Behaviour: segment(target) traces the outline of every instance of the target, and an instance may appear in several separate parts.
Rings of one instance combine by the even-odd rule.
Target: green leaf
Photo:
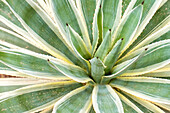
[[[0,86],[19,86],[26,85],[37,84],[49,82],[53,82],[56,80],[44,79],[30,78],[0,78]]]
[[[127,94],[127,95],[137,102],[145,107],[151,111],[155,113],[166,113],[164,111],[157,106],[150,102],[140,98]]]
[[[112,68],[112,72],[111,75],[109,75],[103,76],[102,81],[105,82],[103,83],[108,82],[112,79],[118,76],[119,76],[125,72],[130,68],[131,68],[131,64],[132,65],[136,62],[146,53],[146,49],[144,50],[142,50],[141,54],[140,54],[137,56],[131,59],[120,64],[115,66]]]
[[[90,60],[91,56],[89,52],[87,47],[84,42],[81,38],[79,34],[74,31],[70,25],[68,28],[70,30],[68,30],[71,42],[73,46],[73,48],[75,48],[82,57],[88,60],[89,58]]]
[[[168,89],[170,88],[170,84],[169,80],[164,79],[167,81],[169,82],[165,82],[163,78],[162,82],[160,83],[159,81],[158,83],[153,81],[149,82],[128,81],[124,80],[120,80],[116,79],[117,80],[112,80],[110,84],[111,84],[112,87],[115,87],[132,95],[143,99],[148,100],[152,102],[168,104],[170,103],[170,97],[169,93],[170,93]]]
[[[138,62],[135,62],[128,71],[127,71],[122,75],[136,75],[143,74],[153,71],[162,67],[170,63],[170,52],[169,54],[170,48],[170,44],[168,43],[159,47],[148,50],[148,51],[143,57],[138,60]]]
[[[162,1],[163,0],[146,0],[145,2],[144,0],[143,9],[143,14],[141,20],[141,22],[137,31],[134,37],[133,41],[140,35],[147,25],[155,13],[158,9]]]
[[[161,25],[162,22],[169,16],[169,12],[170,8],[169,7],[170,1],[167,1],[161,8],[160,7],[158,11],[157,9],[157,11],[147,25],[140,35],[129,48],[124,54],[124,55],[129,52],[129,51],[143,40],[152,33],[153,30],[154,32],[155,28],[157,28],[155,29],[160,28],[157,26]],[[169,34],[170,32],[166,33],[166,34],[161,36],[161,37],[154,41],[155,42],[166,39],[169,39]],[[163,1],[162,3],[166,1],[167,0],[163,0]],[[140,4],[142,2],[141,0]]]
[[[121,12],[122,4],[122,0],[103,0],[103,7],[102,5],[103,9],[103,37],[105,37],[105,34],[106,36],[108,30],[111,29],[113,34],[113,31],[114,33],[116,27],[117,27],[119,22],[121,18]]]
[[[140,1],[138,0],[123,0],[122,7],[122,12],[124,18],[129,12],[131,12],[137,1]],[[127,4],[125,3],[128,2]],[[126,10],[124,9],[126,8]],[[126,7],[126,6],[127,6],[128,7]]]
[[[59,0],[52,0],[51,3],[52,8],[56,21],[57,19],[65,30],[66,32],[66,23],[67,23],[71,26],[72,26],[75,31],[81,36],[82,36],[80,28],[75,14],[72,8],[71,7],[70,2],[69,4],[69,0],[61,0],[63,1]]]
[[[105,37],[100,45],[97,50],[94,56],[97,57],[99,57],[101,61],[103,61],[106,55],[107,55],[111,48],[111,32],[112,31],[108,30],[105,36]]]
[[[76,64],[80,63],[78,61],[78,60],[67,47],[57,36],[49,27],[44,21],[38,13],[28,4],[25,0],[21,2],[22,1],[17,1],[13,2],[12,0],[6,0],[12,9],[11,10],[13,9],[13,12],[15,15],[20,21],[26,30],[30,33],[35,37],[37,42],[41,43],[47,50],[46,51],[53,55],[57,57],[59,57],[59,55],[63,56],[64,55],[68,57]],[[29,19],[27,15],[30,15],[30,17]]]
[[[28,75],[26,75],[15,70],[10,68],[10,67],[7,66],[1,63],[0,64],[0,74],[3,74],[17,77],[31,77]]]
[[[115,91],[110,87],[112,86],[106,85],[96,85],[94,88],[92,95],[93,105],[95,112],[100,113],[100,112],[105,113],[123,113],[123,109],[122,104],[118,96]]]
[[[36,47],[25,40],[26,41],[22,40],[25,38],[23,37],[20,35],[19,35],[16,33],[10,30],[6,29],[2,27],[0,27],[0,36],[1,34],[0,40],[0,44],[4,45],[10,48],[22,48],[26,49],[39,53],[47,54],[47,53]]]
[[[8,49],[4,50],[0,50],[0,62],[9,67],[15,70],[16,70],[21,73],[32,76],[37,77],[43,78],[56,79],[68,79],[68,78],[58,71],[49,66],[47,62],[47,59],[52,58],[50,59],[55,59],[55,58],[48,56],[36,53],[30,51],[22,50],[15,50]]]
[[[141,0],[137,0],[136,4],[133,6],[139,6],[137,5],[142,4],[143,6],[143,13],[141,21],[139,27],[131,43],[131,45],[133,41],[134,42],[137,38],[142,32],[145,28],[146,26],[149,22],[152,17],[155,13],[159,7],[162,1],[163,0],[147,0],[145,1]],[[130,0],[126,0],[128,1]]]
[[[161,28],[157,31],[156,32],[157,28],[154,32],[153,30],[153,34],[152,34],[147,37],[142,41],[135,47],[130,51],[133,51],[147,45],[148,44],[152,42],[160,37],[165,34],[169,31],[170,31],[170,24],[169,26],[170,22],[169,23],[168,25],[168,23]],[[169,16],[169,22],[170,21],[170,18]]]
[[[148,33],[145,37],[149,36],[155,33],[167,25],[170,24],[170,15],[168,16],[157,25]],[[159,38],[153,41],[153,42],[157,41],[161,38]],[[166,39],[165,37],[164,39]],[[168,35],[168,32],[167,33]],[[164,35],[163,34],[163,36],[164,36]],[[162,36],[161,35],[161,37],[162,37]],[[163,41],[163,38],[162,39]],[[167,37],[167,39],[168,39],[168,38]]]
[[[143,77],[117,77],[117,79],[124,81],[129,81],[136,82],[140,82],[153,83],[161,83],[170,84],[170,81],[166,79],[157,78],[151,77],[145,77],[141,76]]]
[[[0,6],[1,12],[0,10],[0,15],[3,16],[9,20],[13,23],[20,27],[20,28],[24,29],[20,22],[18,20],[14,15],[7,5],[5,5],[5,3],[1,0],[0,2]]]
[[[119,39],[123,38],[124,40],[121,46],[121,51],[123,51],[129,47],[129,45],[131,42],[135,34],[141,19],[143,7],[142,5],[139,5],[130,12],[123,18],[122,19],[120,25],[119,25],[114,37],[114,42],[112,43],[116,43]]]
[[[99,31],[100,27],[99,29],[98,24],[99,19],[98,21],[98,16],[100,12],[100,8],[101,0],[99,0],[97,3],[94,15],[93,23],[92,30],[93,39],[92,48],[92,54],[93,56],[97,48],[97,46],[99,42],[98,43],[99,39]]]
[[[123,57],[118,60],[118,64],[119,64],[134,57],[140,54],[141,52],[144,48],[148,48],[148,51],[146,51],[146,54],[150,52],[151,51],[158,49],[156,48],[164,47],[164,46],[169,44],[170,42],[169,38],[168,40],[165,40],[153,43],[138,49],[134,51],[127,54]]]
[[[144,113],[137,107],[139,106],[137,106],[127,98],[122,94],[116,91],[116,92],[122,101],[122,103],[124,110],[125,113],[127,112],[130,113]]]
[[[0,96],[2,92],[4,92],[14,90],[25,86],[38,84],[43,83],[54,82],[55,80],[42,79],[32,78],[0,78]]]
[[[96,9],[98,9],[98,14],[97,14],[97,26],[98,26],[98,32],[99,34],[98,34],[99,36],[98,35],[99,39],[98,39],[98,45],[97,46],[99,46],[102,43],[104,36],[103,36],[103,0],[99,0],[98,3],[97,3],[98,5],[96,5]],[[98,8],[99,8],[99,9]]]
[[[104,73],[105,66],[100,59],[99,59],[95,57],[96,58],[94,58],[90,60],[91,66],[91,75],[93,79],[94,79],[96,83],[100,83],[102,76],[104,76],[105,72]]]
[[[170,77],[170,69],[169,71],[167,70],[168,71],[159,72],[155,72],[155,71],[144,74],[142,74],[142,76],[151,77]],[[159,69],[158,68],[158,70],[159,70]]]
[[[153,112],[143,106],[132,99],[123,92],[121,91],[120,90],[118,94],[122,94],[127,100],[131,102],[136,106],[138,107],[136,108],[139,108],[142,112],[143,113],[153,113]],[[126,108],[123,109],[126,110]],[[139,111],[138,111],[139,113],[141,112]],[[122,99],[121,96],[120,98]],[[133,108],[135,109],[134,106]],[[122,103],[123,103],[123,102],[122,101]],[[127,106],[127,105],[126,104],[126,106]]]
[[[75,2],[71,0],[68,0],[73,11],[75,15],[78,22],[79,26],[80,27],[83,39],[89,51],[91,52],[91,48],[92,49],[89,35],[88,30],[85,19],[82,12],[80,10],[79,11],[77,7],[82,7],[78,5],[80,4],[75,4]],[[80,3],[79,1],[78,3]]]
[[[86,68],[89,74],[90,72],[90,64],[88,60],[89,59],[91,58],[91,54],[89,53],[88,49],[85,44],[83,40],[81,38],[78,33],[76,33],[69,25],[68,30],[68,36],[72,46],[77,56],[82,63],[84,67],[82,68]]]
[[[157,11],[152,18],[149,23],[146,27],[144,31],[142,32],[141,37],[144,37],[149,34],[149,31],[152,31],[155,27],[156,26],[158,25],[169,16],[170,12],[169,14],[170,6],[169,8],[170,1],[168,0],[163,0],[161,1],[166,3],[161,7]],[[168,38],[169,35],[165,35],[156,40],[157,41],[165,39],[169,39],[169,36]],[[170,32],[167,33],[170,34]]]
[[[73,48],[70,48],[70,43],[68,41],[65,31],[63,31],[63,28],[58,24],[60,23],[56,23],[58,22],[53,20],[54,16],[53,17],[51,7],[49,3],[47,4],[43,1],[39,0],[34,2],[35,1],[30,0],[26,0],[29,5],[35,10],[36,10],[36,11],[47,24],[59,38],[60,39],[61,39],[66,46],[71,49]],[[37,2],[39,3],[36,3]]]
[[[61,61],[57,60],[59,61],[53,61],[55,60],[51,61],[50,58],[48,62],[49,64],[49,65],[60,72],[64,75],[78,82],[85,83],[89,81],[92,81],[92,78],[91,80],[88,74],[87,71],[82,68],[78,66],[74,65]]]
[[[123,101],[122,103],[124,110],[125,113],[144,113],[142,112],[138,112],[136,111],[125,103]]]
[[[18,95],[15,95],[9,98],[2,101],[1,101],[0,105],[0,109],[1,113],[6,113],[15,112],[19,113],[28,112],[36,112],[48,107],[55,103],[60,98],[64,95],[77,88],[81,86],[80,84],[70,84],[69,82],[67,83],[60,82],[49,85],[45,88],[44,89],[42,84],[35,88],[39,89],[37,90],[34,89],[33,91],[31,91],[28,86],[27,88],[25,87],[28,92],[22,94],[23,90],[23,89],[18,90]],[[10,93],[10,94],[14,94],[17,90],[15,90]],[[30,88],[36,86],[36,85],[32,86]],[[22,93],[19,95],[20,91]],[[44,85],[45,87],[45,84]],[[8,94],[9,96],[9,93]]]
[[[78,8],[81,12],[82,10],[83,15],[84,13],[84,18],[85,18],[88,29],[89,35],[92,43],[93,38],[92,33],[92,24],[95,11],[96,5],[96,3],[97,5],[96,0],[78,0],[75,2],[80,1],[81,3],[80,2],[81,6],[80,4],[81,8],[79,6]]]
[[[122,42],[122,39],[121,39],[119,40],[118,40],[112,49],[105,58],[104,61],[103,61],[106,67],[105,70],[106,74],[110,72],[112,68],[115,64],[118,59],[118,58],[120,54],[121,53],[119,53]]]
[[[53,112],[51,113],[59,113],[57,112],[66,113],[71,113],[75,112],[76,113],[81,112],[79,113],[83,112],[86,113],[91,110],[90,109],[92,105],[91,96],[92,91],[92,87],[88,85],[81,87],[74,90],[66,95],[57,102],[54,106]]]

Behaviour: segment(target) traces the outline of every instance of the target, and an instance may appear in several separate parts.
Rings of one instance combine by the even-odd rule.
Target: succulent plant
[[[149,112],[159,113],[170,112],[170,36],[170,19],[169,10],[170,1],[166,0],[76,0],[0,0],[0,74],[4,74],[14,76],[13,78],[0,78],[0,113],[31,113],[35,112],[46,113],[122,113],[151,113]]]

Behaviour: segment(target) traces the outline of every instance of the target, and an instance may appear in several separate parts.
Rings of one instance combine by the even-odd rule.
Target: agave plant
[[[162,113],[170,111],[170,40],[169,36],[170,24],[170,19],[169,10],[170,1],[166,0],[75,0],[0,0],[0,74],[4,74],[14,76],[13,78],[0,78],[0,113],[31,113],[35,112],[48,113],[96,113],[148,113],[153,112],[158,113]]]

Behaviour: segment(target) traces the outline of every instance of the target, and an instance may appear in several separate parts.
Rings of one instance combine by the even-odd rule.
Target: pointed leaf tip
[[[98,7],[101,8],[101,5]]]
[[[66,23],[66,26],[68,26],[68,23]]]
[[[144,2],[143,0],[141,4],[142,4],[143,6]]]

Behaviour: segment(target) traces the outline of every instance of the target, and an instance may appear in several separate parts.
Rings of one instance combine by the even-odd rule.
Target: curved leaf
[[[170,13],[169,12],[170,8],[169,7],[170,2],[169,0],[165,1],[167,0],[162,0],[162,3],[165,3],[161,5],[164,5],[160,7],[149,22],[143,31],[140,35],[129,48],[124,54],[125,55],[127,53],[141,41],[147,37],[145,36],[149,36],[153,29],[154,31],[155,27],[155,25],[157,29],[159,27],[156,25],[161,25],[159,24],[168,17]],[[169,34],[170,32],[168,32],[168,33],[162,36],[153,42],[161,41],[159,40],[169,39]],[[144,0],[139,0],[140,2],[136,4],[138,4],[142,3],[142,1]],[[148,4],[146,3],[145,3],[146,5]]]
[[[89,112],[92,105],[91,96],[92,91],[92,87],[87,85],[82,87],[81,87],[74,90],[68,94],[66,95],[57,102],[54,106],[53,112],[51,113],[59,113],[57,112],[66,113],[74,112],[77,113],[87,113]],[[78,97],[80,98],[77,98]]]
[[[105,58],[104,61],[103,61],[106,67],[105,70],[106,74],[110,72],[112,68],[115,64],[118,59],[118,58],[120,54],[119,50],[120,52],[120,48],[122,43],[122,39],[121,39],[117,41],[115,45],[114,45],[112,49]]]
[[[99,43],[100,43],[101,39],[99,35],[101,35],[99,33],[99,29],[100,29],[98,25],[99,21],[100,21],[98,17],[99,17],[101,10],[100,6],[101,4],[101,0],[99,0],[96,5],[96,7],[94,15],[93,23],[92,26],[93,24],[92,29],[93,40],[92,47],[92,54],[93,56],[95,52]]]
[[[137,107],[139,106],[137,106],[133,103],[127,98],[125,96],[118,92],[116,92],[122,101],[122,103],[124,110],[125,113],[127,112],[132,113],[144,113]]]
[[[64,75],[78,82],[85,83],[89,81],[93,81],[89,76],[87,72],[87,71],[82,68],[81,68],[78,66],[66,63],[67,62],[59,61],[53,61],[49,60],[48,62],[51,66],[52,67],[60,72]]]
[[[91,54],[89,53],[88,49],[85,44],[83,40],[81,38],[79,34],[77,33],[69,26],[67,29],[68,29],[68,36],[71,44],[77,56],[82,63],[83,65],[84,63],[83,67],[84,69],[85,67],[90,74],[90,64],[88,60],[89,59],[91,58]]]
[[[80,10],[77,10],[79,9],[75,6],[80,4],[75,4],[75,2],[71,0],[68,0],[73,11],[75,15],[78,22],[79,26],[80,27],[83,39],[90,53],[92,48],[89,35],[88,30],[85,19],[83,15],[83,13],[82,15]]]
[[[103,37],[105,37],[105,34],[106,36],[108,30],[111,29],[113,34],[113,31],[114,33],[116,26],[117,28],[119,21],[120,23],[121,16],[122,0],[103,0],[103,7],[102,5],[103,9]]]
[[[53,83],[53,87],[49,85],[50,88],[42,88],[43,85],[38,85],[40,86],[36,88],[38,89],[37,91],[35,90],[33,91],[29,90],[29,86],[28,88],[28,92],[24,94],[17,95],[16,95],[5,100],[1,101],[0,105],[0,109],[1,113],[14,112],[20,113],[27,112],[34,112],[39,111],[45,108],[47,108],[55,103],[60,98],[64,95],[68,93],[74,89],[75,89],[81,86],[80,84],[70,84],[69,82],[65,84],[65,83],[60,82],[54,85]],[[14,94],[15,90],[14,91],[12,94]],[[22,90],[19,91],[22,92]],[[10,94],[8,93],[7,93],[8,95]],[[19,94],[19,92],[17,93]]]
[[[16,1],[14,2],[10,0],[6,0],[11,8],[12,11],[13,9],[13,13],[18,13],[14,15],[20,20],[20,22],[25,26],[23,27],[29,31],[27,32],[31,32],[31,36],[32,35],[37,38],[36,41],[40,43],[46,47],[46,50],[48,47],[48,52],[52,53],[54,56],[59,57],[59,55],[60,54],[62,54],[68,57],[76,64],[79,63],[78,60],[71,52],[66,46],[57,36],[49,27],[40,16],[25,0],[21,2],[22,1]],[[30,18],[29,18],[25,15],[30,15]],[[58,54],[58,55],[54,55],[57,54]],[[49,37],[51,38],[48,38]]]
[[[139,103],[151,111],[153,111],[155,113],[166,113],[164,111],[157,106],[150,102],[143,99],[141,99],[137,97],[127,94],[127,95],[137,102]]]
[[[109,75],[103,76],[102,81],[104,82],[108,82],[112,79],[119,76],[125,72],[130,68],[131,68],[131,64],[132,65],[136,62],[146,53],[146,49],[142,51],[141,54],[140,54],[137,56],[131,59],[116,66],[112,68],[112,72],[111,75]]]
[[[72,26],[75,31],[81,36],[82,36],[82,35],[77,19],[74,13],[68,0],[61,0],[63,1],[59,0],[50,0],[51,4],[55,19],[59,21],[62,26],[62,28],[64,28],[66,32],[66,23],[67,23],[71,26]]]
[[[156,31],[152,34],[147,37],[136,46],[130,51],[133,51],[147,45],[148,44],[152,42],[158,38],[165,34],[169,31],[170,31],[170,22],[162,28],[157,31]]]
[[[166,65],[170,63],[170,52],[169,54],[170,48],[170,43],[166,43],[168,44],[163,45],[160,47],[155,48],[148,50],[146,54],[131,66],[129,70],[128,70],[122,75],[135,75],[144,74],[155,70],[165,66]]]
[[[3,74],[17,77],[31,77],[28,75],[26,75],[15,70],[10,68],[10,67],[7,66],[1,63],[0,64],[0,74]]]
[[[0,40],[0,44],[4,45],[10,48],[16,49],[21,48],[27,49],[38,53],[46,54],[48,54],[37,47],[32,44],[29,43],[29,41],[24,40],[24,37],[20,35],[18,35],[18,34],[14,32],[9,30],[2,27],[0,27],[0,36],[1,34]]]
[[[71,26],[68,26],[68,29],[70,30],[68,30],[71,43],[72,43],[74,49],[75,48],[77,52],[78,50],[78,52],[83,58],[87,59],[87,60],[91,58],[91,56],[89,52],[87,47],[84,42],[81,38],[79,34],[74,31]]]
[[[166,79],[157,78],[151,77],[119,77],[116,79],[124,81],[139,82],[146,83],[144,82],[149,83],[159,83],[170,84],[170,81]]]
[[[123,38],[124,40],[121,46],[121,51],[124,51],[124,49],[128,49],[127,48],[131,42],[135,34],[141,19],[142,15],[143,6],[141,5],[138,6],[126,15],[121,21],[120,25],[119,25],[117,30],[114,36],[113,43],[117,42],[119,39]]]
[[[110,50],[111,48],[111,31],[109,30],[108,29],[107,33],[106,33],[104,38],[102,42],[96,51],[95,55],[93,56],[95,57],[99,57],[101,61],[102,59],[102,62]]]
[[[119,90],[119,93],[118,94],[122,94],[127,99],[126,101],[130,101],[132,104],[136,105],[133,107],[135,109],[135,106],[142,111],[142,113],[154,113],[151,111],[150,110],[138,103],[129,97],[129,96],[127,96],[125,93]],[[130,103],[128,105],[131,105],[132,106]],[[126,110],[126,108],[123,109]],[[141,112],[138,110],[138,112]],[[124,105],[123,102],[122,103]],[[130,109],[131,110],[132,108]],[[118,91],[117,91],[118,92]],[[121,97],[120,97],[121,98]],[[127,105],[126,106],[127,106]],[[128,108],[127,108],[128,109]],[[136,109],[137,110],[137,109]]]
[[[170,88],[170,82],[165,84],[163,80],[162,83],[146,82],[142,82],[128,81],[124,81],[116,79],[117,80],[114,80],[110,83],[112,87],[115,87],[137,97],[147,100],[158,103],[170,104],[170,94],[169,96],[170,91],[168,90],[166,90]]]
[[[96,1],[97,0],[76,0],[77,5],[78,4],[80,5],[77,6],[78,8],[84,16],[84,18],[85,18],[88,29],[89,34],[91,41],[91,43],[93,38],[92,37],[92,27],[93,19],[95,11],[96,5],[97,4]],[[80,3],[77,3],[77,1],[79,2]]]
[[[135,39],[136,41],[136,39],[142,32],[145,28],[146,26],[149,22],[155,13],[158,9],[162,1],[163,0],[146,0],[145,2],[144,0],[143,9],[143,13],[139,27],[137,30],[137,31],[134,37],[132,43]]]
[[[3,16],[9,20],[13,23],[20,27],[20,28],[24,29],[20,22],[18,20],[9,8],[3,1],[4,0],[1,0],[0,3],[0,15]]]
[[[128,54],[127,54],[123,57],[119,59],[117,63],[118,63],[118,64],[130,59],[140,54],[143,49],[147,48],[149,50],[145,52],[148,53],[153,50],[155,50],[161,47],[165,47],[164,46],[169,44],[170,42],[169,38],[168,40],[159,41],[148,45],[138,49]]]
[[[96,85],[94,88],[92,95],[93,106],[95,111],[95,112],[100,113],[100,112],[105,113],[116,113],[116,112],[120,113],[124,113],[123,109],[122,104],[118,96],[115,91],[110,87],[112,86],[106,85]]]
[[[20,86],[25,85],[37,84],[49,82],[54,82],[55,80],[44,79],[30,78],[0,78],[0,86],[18,86],[22,85]]]
[[[47,59],[51,58],[52,59],[56,59],[49,56],[44,55],[24,50],[15,50],[8,49],[4,50],[0,50],[0,62],[9,67],[15,70],[16,70],[21,73],[32,76],[41,78],[58,79],[68,79],[68,78],[58,71],[49,66],[48,62],[47,64]]]
[[[122,2],[123,6],[122,8],[123,12],[123,18],[132,10],[135,5],[137,1],[140,1],[138,0],[123,0],[123,4]],[[125,3],[128,2],[130,2],[126,4],[128,4],[126,8],[125,4],[126,5]],[[126,10],[123,9],[127,8],[126,9]]]

